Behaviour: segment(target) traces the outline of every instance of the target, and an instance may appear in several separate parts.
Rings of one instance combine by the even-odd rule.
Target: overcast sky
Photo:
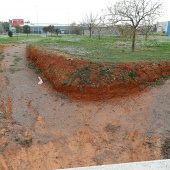
[[[0,11],[0,21],[7,21],[10,19],[24,19],[24,21],[30,20],[33,23],[37,23],[37,21],[40,23],[52,23],[65,24],[69,24],[73,22],[79,23],[85,15],[91,12],[95,14],[96,13],[100,13],[101,9],[106,9],[109,5],[113,4],[117,1],[115,0],[1,0]],[[170,0],[164,0],[164,11],[165,11],[164,15],[160,18],[157,19],[160,21],[170,21]]]

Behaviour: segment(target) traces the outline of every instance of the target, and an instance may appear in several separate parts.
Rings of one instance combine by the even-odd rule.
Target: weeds
[[[15,142],[16,142],[22,146],[23,147],[30,147],[32,144],[32,138],[28,139],[25,139],[15,138]]]
[[[63,86],[68,84],[68,81],[63,81],[62,84]]]
[[[20,68],[9,68],[8,70],[13,74],[17,72],[23,70]]]
[[[5,57],[5,55],[0,55],[0,61],[2,61]]]
[[[137,73],[133,70],[132,69],[129,73],[129,75],[133,80],[137,75]]]
[[[166,83],[164,82],[168,79],[169,79],[170,76],[164,76],[163,78],[159,79],[154,82],[146,82],[146,84],[152,87],[159,86],[160,86]]]
[[[69,84],[71,85],[77,78],[78,80],[78,85],[86,85],[91,83],[90,78],[90,77],[92,73],[92,69],[91,71],[90,66],[86,66],[88,65],[84,66],[83,68],[78,68],[74,71],[71,73],[70,78],[71,76]]]
[[[1,112],[0,110],[0,119],[3,118],[3,119],[7,119],[7,114],[5,112]]]
[[[164,159],[170,159],[170,139],[168,138],[164,140],[164,142],[161,147],[161,152],[164,157]]]
[[[29,61],[26,65],[27,67],[31,69],[35,69],[35,73],[37,73],[37,74],[41,72],[41,71],[36,65],[34,62]]]
[[[33,62],[28,62],[26,65],[27,67],[31,69],[35,69],[36,67],[35,63]]]
[[[22,60],[19,56],[14,55],[13,58],[14,56],[14,60],[13,65],[10,66],[16,66],[19,61]]]
[[[109,123],[105,128],[105,129],[107,132],[111,132],[113,134],[121,127],[119,126],[113,125]]]

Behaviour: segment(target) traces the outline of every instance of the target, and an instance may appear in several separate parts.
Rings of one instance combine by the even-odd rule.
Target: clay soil
[[[153,82],[168,75],[169,67],[169,63],[163,62],[161,64],[155,63],[145,71],[143,62],[136,66],[132,64],[129,66],[121,64],[118,68],[113,65],[115,79],[118,82],[114,82],[108,77],[109,84],[104,79],[101,84],[95,79],[99,65],[85,61],[75,61],[66,56],[65,60],[71,66],[68,70],[62,65],[64,73],[57,66],[55,69],[55,61],[46,62],[37,59],[37,64],[43,73],[36,74],[35,71],[26,66],[31,58],[27,59],[26,50],[26,45],[10,45],[4,49],[5,58],[1,61],[0,84],[0,170],[50,170],[55,169],[88,166],[128,162],[154,160],[169,158],[168,149],[169,151],[170,122],[170,80],[166,80],[164,85],[154,87],[146,86],[147,81]],[[68,77],[74,78],[76,75],[76,62],[88,73],[89,70],[93,70],[96,74],[87,77],[86,81],[82,80],[80,76],[72,82]],[[103,63],[106,72],[113,73],[108,65]],[[42,78],[44,84],[38,85],[38,76]],[[125,70],[123,73],[123,78],[117,73],[121,69]],[[143,68],[144,74],[140,74],[139,68]],[[149,76],[153,70],[156,76]],[[54,82],[53,71],[57,77]],[[42,68],[40,63],[47,63]],[[60,56],[61,60],[59,62],[61,65],[63,56]],[[158,69],[150,70],[153,66]],[[56,74],[58,68],[60,74]],[[118,87],[120,88],[120,95],[118,92]],[[145,84],[140,82],[141,78]],[[17,62],[15,58],[20,58]],[[132,82],[132,87],[128,82]],[[77,89],[75,85],[80,85]],[[110,88],[111,95],[108,94]],[[51,58],[50,55],[45,57]],[[138,79],[137,83],[133,82]],[[113,87],[117,87],[115,91]],[[103,95],[105,91],[107,95]]]

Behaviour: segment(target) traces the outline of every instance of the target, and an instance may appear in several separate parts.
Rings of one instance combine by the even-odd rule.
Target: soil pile
[[[58,91],[63,93],[71,97],[76,99],[91,100],[108,99],[114,97],[118,97],[127,96],[141,91],[149,85],[161,84],[163,79],[167,79],[170,75],[170,62],[155,62],[121,63],[114,64],[110,63],[98,63],[87,61],[81,59],[75,58],[71,58],[68,54],[64,54],[60,52],[53,51],[49,51],[33,46],[28,46],[27,50],[27,54],[32,62],[35,62],[37,66]]]

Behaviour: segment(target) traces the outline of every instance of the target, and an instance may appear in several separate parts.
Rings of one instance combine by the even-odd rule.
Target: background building
[[[165,34],[170,35],[170,21],[165,21],[167,22],[157,22],[156,27],[157,27],[157,31],[155,32],[162,33],[167,33]]]

